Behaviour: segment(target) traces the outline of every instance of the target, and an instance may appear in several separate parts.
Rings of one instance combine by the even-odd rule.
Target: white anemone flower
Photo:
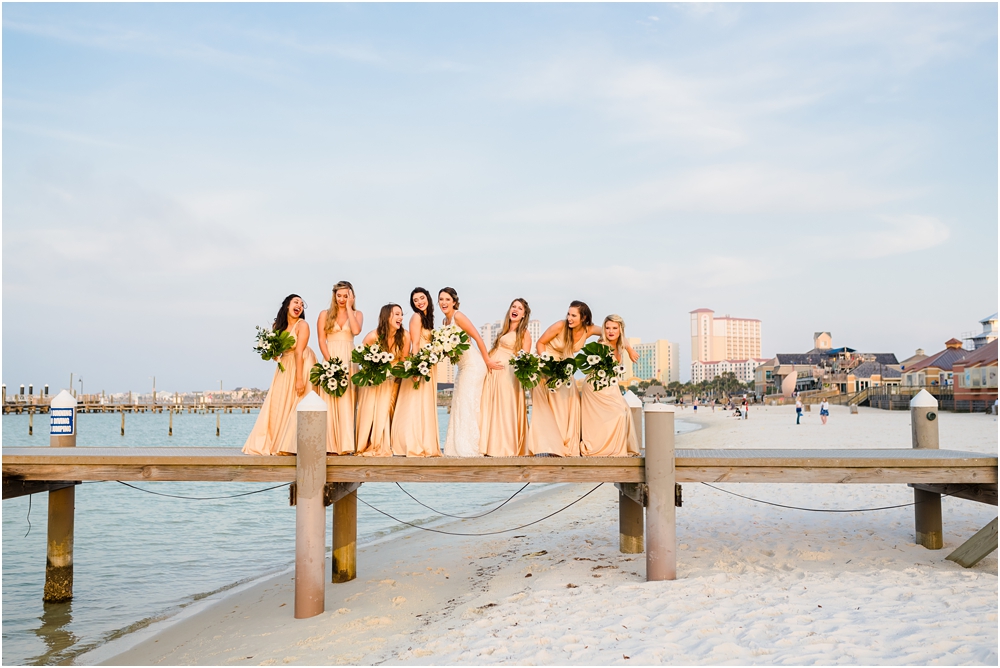
[[[607,373],[603,369],[599,369],[597,372],[597,377],[602,378],[606,377]]]
[[[409,371],[412,367],[412,362],[408,361],[410,360],[405,360],[403,364],[404,370],[405,370]]]
[[[597,355],[588,355],[587,360],[588,364],[592,366],[598,364],[600,361],[600,357]]]
[[[392,353],[385,353],[386,357],[386,361],[390,362],[394,360],[394,354]]]
[[[363,344],[356,347],[355,347],[354,351],[359,353],[363,353],[365,349],[365,347]]]
[[[439,359],[438,355],[432,353],[429,358],[429,363],[434,364],[438,363]]]
[[[574,365],[571,363],[565,365],[565,370],[567,374],[572,374],[574,370]]]
[[[378,353],[380,349],[377,343],[373,343],[372,345],[371,343],[370,349],[372,353]]]
[[[618,385],[618,379],[616,378],[612,378],[610,381],[611,385],[615,386]]]
[[[344,387],[346,387],[349,383],[350,382],[346,379],[342,379],[340,382],[340,385]]]
[[[541,360],[547,362],[551,360],[552,360],[552,356],[548,353],[542,353],[542,354],[540,358]]]

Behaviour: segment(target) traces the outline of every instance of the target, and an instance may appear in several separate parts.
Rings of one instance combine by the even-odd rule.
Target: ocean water
[[[74,600],[60,604],[41,603],[45,567],[47,494],[4,500],[2,544],[3,664],[45,664],[69,663],[82,654],[173,615],[199,600],[261,576],[287,569],[293,561],[295,512],[288,504],[287,486],[237,498],[210,500],[173,499],[141,492],[112,481],[78,485],[76,495],[74,562]],[[126,436],[120,436],[120,414],[79,414],[77,447],[112,446],[242,446],[256,418],[254,414],[221,414],[221,436],[215,437],[215,414],[175,414],[172,437],[168,437],[168,414],[126,415]],[[403,487],[430,507],[451,514],[473,514],[510,497],[521,484],[449,484],[413,483]],[[361,498],[396,517],[419,525],[437,520],[440,515],[419,505],[391,483],[366,483],[359,492]],[[156,483],[135,483],[145,489],[182,496],[223,496],[275,486],[267,483]],[[35,416],[35,436],[27,436],[28,416],[8,415],[1,419],[4,446],[48,446],[48,416]],[[359,542],[364,543],[407,528],[359,503]],[[448,412],[438,408],[442,443],[448,424]],[[512,523],[530,522],[535,517],[511,517]],[[679,432],[697,427],[678,423]],[[474,520],[468,521],[470,531],[475,531]]]

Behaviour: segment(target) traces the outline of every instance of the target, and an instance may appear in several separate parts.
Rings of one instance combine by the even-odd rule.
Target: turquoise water
[[[294,509],[288,505],[287,487],[239,498],[201,501],[165,498],[139,492],[114,482],[79,484],[76,494],[73,601],[62,604],[41,603],[45,567],[47,494],[3,501],[2,531],[3,664],[52,664],[69,662],[79,655],[172,614],[205,597],[262,575],[286,569],[294,559]],[[242,446],[257,414],[221,414],[221,437],[215,437],[215,414],[175,414],[172,437],[168,437],[168,414],[126,415],[126,436],[120,436],[120,414],[82,414],[78,416],[78,447],[111,446]],[[521,486],[517,484],[413,484],[404,485],[418,499],[448,514],[468,514],[506,499]],[[413,502],[391,483],[366,483],[359,492],[361,498],[398,517],[417,524],[437,520],[439,516]],[[159,483],[136,484],[149,490],[185,496],[219,496],[272,487],[269,483]],[[28,416],[8,415],[2,421],[4,446],[48,446],[47,416],[36,416],[34,437],[27,437]],[[405,528],[359,503],[359,540],[367,542]],[[438,411],[442,443],[449,420],[443,407]],[[537,518],[511,517],[512,524]],[[475,520],[469,520],[469,531],[475,531]],[[691,426],[678,423],[679,431]]]

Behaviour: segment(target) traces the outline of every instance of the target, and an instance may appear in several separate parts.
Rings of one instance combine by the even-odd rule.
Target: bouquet
[[[394,356],[391,352],[381,350],[379,344],[375,342],[367,346],[361,344],[352,351],[352,361],[360,366],[360,370],[351,377],[353,384],[361,386],[379,386],[389,377]]]
[[[624,365],[620,364],[613,354],[612,347],[598,342],[592,342],[585,345],[575,359],[576,366],[585,373],[587,380],[595,391],[614,385],[618,385],[619,380],[623,375],[625,370]]]
[[[285,368],[280,361],[280,357],[286,352],[294,348],[296,342],[294,336],[287,331],[283,331],[277,332],[257,326],[256,344],[253,350],[259,354],[263,361],[278,360],[279,371],[284,372]]]
[[[462,353],[470,348],[470,339],[468,334],[455,324],[443,326],[432,331],[431,344],[432,350],[440,356],[448,358],[452,364],[457,364]]]
[[[527,351],[520,350],[509,362],[514,371],[514,375],[524,389],[529,390],[536,386],[539,380],[540,374],[539,368],[540,358],[536,355]]]
[[[539,369],[539,374],[546,379],[545,384],[548,389],[553,392],[564,385],[572,382],[572,378],[576,368],[575,360],[572,357],[564,360],[558,360],[548,353],[544,353],[540,356]]]
[[[346,391],[350,381],[350,368],[338,357],[333,357],[326,361],[317,362],[311,369],[309,377],[312,384],[321,388],[329,394],[335,397],[341,397]]]
[[[432,344],[427,344],[415,354],[408,357],[392,368],[392,374],[399,379],[414,378],[414,389],[418,389],[420,381],[431,381],[431,367],[439,362],[443,357],[432,349]]]

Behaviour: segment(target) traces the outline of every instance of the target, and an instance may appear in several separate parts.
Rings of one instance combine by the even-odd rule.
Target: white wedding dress
[[[480,410],[481,398],[486,375],[488,371],[478,347],[473,340],[469,349],[463,352],[457,364],[457,373],[452,400],[450,417],[444,449],[444,456],[473,457],[482,456],[479,449],[480,429]]]

